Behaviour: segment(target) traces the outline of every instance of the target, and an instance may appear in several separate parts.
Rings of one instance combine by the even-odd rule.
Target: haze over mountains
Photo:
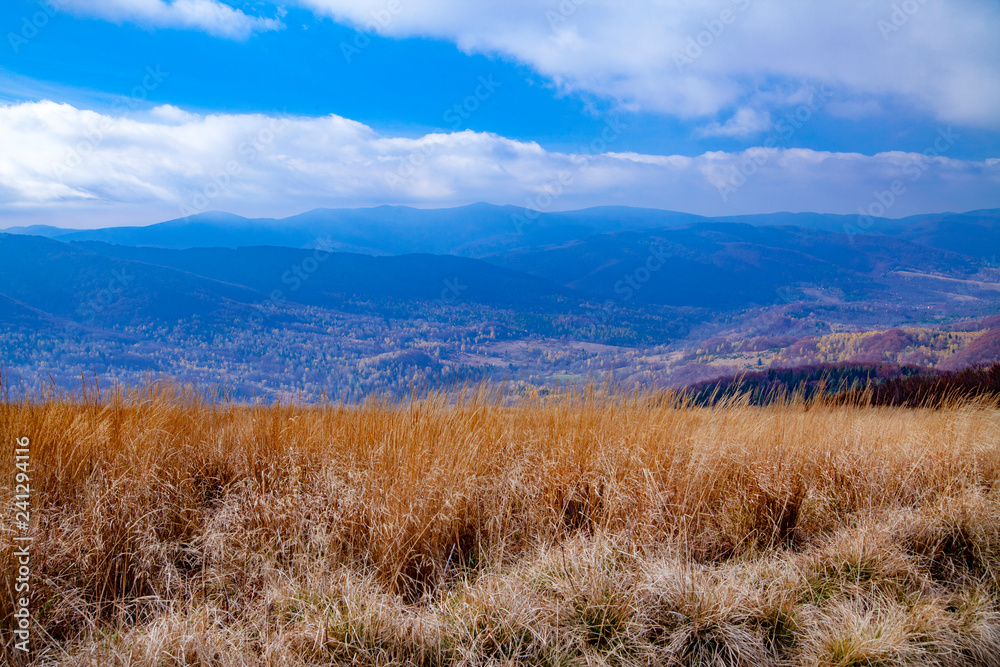
[[[169,248],[208,247],[237,247],[255,245],[306,247],[325,241],[335,249],[373,254],[427,253],[478,256],[509,247],[565,242],[592,233],[664,227],[701,220],[698,216],[656,210],[611,207],[566,213],[539,213],[516,207],[475,204],[470,206],[444,209],[421,209],[399,206],[386,206],[356,209],[319,209],[282,219],[250,219],[226,213],[210,212],[142,227],[118,227],[90,230],[69,230],[44,226],[6,229],[9,233],[29,233],[67,241],[94,240],[123,245],[152,246]]]
[[[0,235],[0,321],[7,329],[0,342],[9,365],[22,379],[53,371],[67,381],[81,369],[94,368],[107,377],[132,377],[140,371],[171,372],[205,383],[239,377],[241,392],[296,391],[356,397],[418,378],[427,385],[458,378],[508,374],[535,383],[601,374],[613,367],[641,382],[681,383],[752,365],[816,361],[839,344],[828,338],[903,327],[911,332],[874,356],[878,361],[946,366],[950,357],[976,360],[994,354],[990,327],[972,322],[998,313],[1000,278],[995,255],[1000,246],[1000,210],[930,215],[897,220],[792,213],[715,219],[657,210],[613,207],[554,213],[479,204],[455,209],[428,210],[397,207],[313,211],[281,220],[249,219],[216,212],[144,227],[68,230],[49,227],[13,228]],[[846,343],[836,361],[882,349],[880,343],[855,353]]]
[[[759,226],[792,226],[836,233],[863,233],[911,236],[934,234],[956,238],[968,248],[976,248],[997,222],[997,210],[953,214],[937,214],[897,219],[850,216],[807,213],[788,213],[712,218],[663,210],[609,206],[562,212],[539,212],[512,206],[497,206],[481,203],[456,208],[422,209],[400,206],[347,209],[319,209],[282,219],[262,218],[252,219],[221,212],[208,212],[146,226],[75,230],[49,226],[14,227],[4,230],[8,233],[37,235],[64,241],[101,241],[113,244],[170,248],[209,247],[237,248],[243,246],[266,245],[302,248],[325,242],[335,249],[373,254],[429,253],[479,257],[514,248],[543,246],[574,241],[593,234],[673,228],[700,223],[728,222]]]

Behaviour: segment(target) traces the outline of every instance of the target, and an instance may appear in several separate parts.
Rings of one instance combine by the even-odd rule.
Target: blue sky
[[[73,226],[146,223],[215,208],[247,215],[289,215],[317,206],[449,206],[481,201],[557,209],[603,204],[632,204],[715,215],[793,210],[853,213],[899,178],[909,186],[885,215],[1000,206],[1000,3],[984,0],[846,1],[837,5],[809,0],[790,5],[779,0],[668,0],[627,3],[592,0],[463,3],[456,0],[298,0],[288,3],[187,0],[11,0],[0,6],[0,102],[0,211],[8,225],[35,222]]]

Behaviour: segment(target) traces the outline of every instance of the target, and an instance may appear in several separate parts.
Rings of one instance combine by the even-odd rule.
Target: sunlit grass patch
[[[495,665],[795,665],[996,664],[1000,643],[1000,419],[991,406],[954,404],[931,410],[783,401],[761,408],[734,399],[706,409],[667,394],[615,395],[589,391],[544,397],[510,397],[484,389],[404,403],[373,402],[362,406],[216,406],[167,386],[97,402],[0,404],[2,437],[32,437],[36,659],[39,664],[91,665]],[[0,596],[0,612],[10,628],[12,600]],[[3,660],[14,660],[8,635]],[[3,487],[5,502],[14,494],[8,479]],[[11,570],[0,574],[10,591]]]

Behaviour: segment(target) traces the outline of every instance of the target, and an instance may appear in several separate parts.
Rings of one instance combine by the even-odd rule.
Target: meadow
[[[759,407],[739,396],[701,407],[668,393],[625,393],[592,389],[551,396],[511,396],[487,387],[399,402],[372,399],[361,405],[242,405],[211,402],[176,386],[159,384],[109,395],[0,402],[3,479],[2,660],[11,665],[26,661],[13,647],[14,577],[12,527],[16,438],[31,438],[32,664],[58,665],[828,665],[1000,665],[1000,410],[985,400],[952,401],[930,409],[790,398]]]

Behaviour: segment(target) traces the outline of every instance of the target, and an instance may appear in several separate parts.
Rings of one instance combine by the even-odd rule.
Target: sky
[[[287,0],[4,0],[0,11],[0,227],[29,224],[87,227],[151,223],[217,209],[251,217],[284,217],[314,208],[394,205],[446,208],[482,201],[562,211],[598,205],[632,205],[714,215],[800,211],[897,216],[1000,207],[1000,0],[557,0]]]

